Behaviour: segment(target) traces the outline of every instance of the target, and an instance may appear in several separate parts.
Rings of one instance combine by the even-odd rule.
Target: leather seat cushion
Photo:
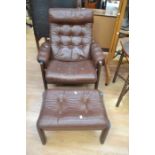
[[[97,74],[94,66],[92,62],[93,61],[88,60],[76,62],[65,62],[56,60],[52,60],[48,66],[47,70],[46,71],[46,79],[48,83],[55,83],[70,84],[74,84],[91,83],[95,83],[97,80]]]
[[[43,103],[42,107],[38,121],[38,126],[43,129],[50,130],[73,130],[94,129],[98,130],[103,129],[109,125],[109,120],[108,120],[102,97],[99,92],[98,90],[76,89],[68,89],[68,90],[65,88],[61,89],[50,89],[45,91],[43,95]]]

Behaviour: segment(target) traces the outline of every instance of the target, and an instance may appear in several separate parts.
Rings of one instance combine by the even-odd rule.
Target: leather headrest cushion
[[[93,23],[93,11],[89,9],[85,9],[77,8],[76,9],[70,8],[50,8],[49,11],[49,21],[50,23],[65,24],[78,24]]]

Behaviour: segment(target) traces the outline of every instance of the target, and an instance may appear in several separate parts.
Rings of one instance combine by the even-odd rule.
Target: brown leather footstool
[[[46,138],[44,132],[44,130],[52,131],[57,130],[102,130],[102,132],[100,138],[100,142],[103,144],[108,133],[108,131],[110,127],[110,123],[108,119],[102,98],[103,98],[102,93],[96,90],[78,89],[80,90],[68,89],[70,90],[64,89],[53,89],[51,90],[46,90],[43,94],[43,100],[42,107],[40,113],[40,115],[37,122],[37,129],[43,145],[44,144],[46,143]]]

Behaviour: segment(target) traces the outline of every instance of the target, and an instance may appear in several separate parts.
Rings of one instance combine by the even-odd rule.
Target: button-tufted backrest
[[[51,46],[52,52],[54,59],[65,61],[79,61],[88,59],[90,56],[90,47],[92,40],[92,32],[93,14],[91,10],[87,9],[55,9],[51,8],[53,9],[49,9],[49,16],[50,30]]]

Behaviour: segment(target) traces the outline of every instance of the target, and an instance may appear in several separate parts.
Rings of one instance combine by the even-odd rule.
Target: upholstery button
[[[58,43],[57,41],[57,46],[60,46],[61,44],[60,40]]]
[[[84,103],[86,103],[90,100],[86,97],[84,97],[83,100]]]
[[[84,35],[84,33],[82,31],[80,35],[81,35],[82,38]]]
[[[72,36],[72,32],[71,31],[67,34],[70,36]]]
[[[69,46],[71,46],[72,45],[70,40],[67,44]]]
[[[73,46],[71,45],[69,45],[69,48],[73,48]]]
[[[82,49],[83,47],[83,45],[78,46]]]

